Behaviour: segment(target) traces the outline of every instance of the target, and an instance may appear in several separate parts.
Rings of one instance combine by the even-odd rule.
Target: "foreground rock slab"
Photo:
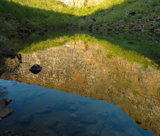
[[[6,98],[0,98],[0,121],[12,113],[13,113],[13,110],[12,109],[8,107],[8,104],[13,100]]]

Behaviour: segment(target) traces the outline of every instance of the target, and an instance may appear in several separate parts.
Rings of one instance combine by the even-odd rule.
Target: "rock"
[[[13,110],[7,106],[7,105],[13,100],[9,99],[0,98],[0,120],[1,120],[6,117],[12,113],[13,113]]]
[[[134,10],[130,10],[126,12],[126,16],[133,15],[137,14],[136,13]]]
[[[34,64],[30,69],[30,71],[34,74],[39,74],[37,73],[41,72],[42,68],[40,65],[36,64]]]

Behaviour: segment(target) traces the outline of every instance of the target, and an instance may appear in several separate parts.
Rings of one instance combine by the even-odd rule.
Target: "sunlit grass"
[[[101,4],[93,6],[83,6],[82,8],[74,7],[69,7],[60,2],[58,2],[54,0],[0,0],[0,19],[3,20],[4,18],[9,16],[14,17],[20,22],[24,22],[24,20],[28,20],[30,24],[37,26],[51,25],[60,26],[62,25],[67,26],[67,25],[72,26],[82,26],[87,27],[88,25],[88,21],[90,17],[96,18],[96,24],[100,24],[106,22],[113,23],[111,22],[116,21],[122,19],[127,21],[132,19],[135,20],[139,18],[150,18],[153,14],[157,15],[160,11],[160,1],[158,0],[105,0]],[[130,11],[128,10],[135,10],[136,14],[137,15],[131,16],[127,16],[125,15],[126,11]],[[83,16],[87,16],[84,19]]]
[[[73,15],[80,16],[88,15],[96,11],[97,10],[102,9],[106,9],[112,7],[112,6],[120,4],[126,0],[103,0],[105,1],[101,3],[101,4],[90,7],[91,6],[84,6],[80,8],[76,7],[69,7],[60,2],[59,2],[55,0],[7,0],[10,1],[16,2],[22,5],[24,5],[30,7],[43,9],[52,11],[56,12],[65,13]]]

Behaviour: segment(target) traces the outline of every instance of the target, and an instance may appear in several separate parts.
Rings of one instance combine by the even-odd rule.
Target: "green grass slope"
[[[0,20],[3,22],[9,22],[16,25],[16,23],[25,24],[25,22],[29,22],[30,25],[34,25],[38,27],[49,26],[49,25],[70,27],[75,28],[73,27],[80,28],[88,28],[89,24],[93,24],[95,29],[100,31],[117,29],[126,30],[126,32],[129,29],[136,30],[140,28],[141,31],[144,26],[144,30],[151,30],[154,32],[160,33],[159,23],[160,21],[160,0],[105,0],[101,4],[93,6],[83,6],[82,8],[74,7],[69,7],[60,2],[58,2],[55,0],[0,0]],[[134,10],[135,14],[133,15],[128,14],[126,13]],[[91,20],[93,17],[95,21]]]
[[[88,24],[88,20],[91,18],[95,18],[93,19],[97,21],[91,21],[90,25],[92,25],[93,30],[98,31],[137,31],[153,33],[160,34],[160,1],[158,0],[125,0],[125,1],[119,4],[116,4],[112,6],[109,8],[104,9],[100,9],[89,15],[88,15],[86,20],[84,23],[84,24]]]

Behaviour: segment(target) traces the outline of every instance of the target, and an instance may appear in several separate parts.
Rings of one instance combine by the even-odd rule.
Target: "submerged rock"
[[[0,121],[4,118],[11,114],[13,111],[12,109],[7,106],[7,105],[13,100],[9,99],[0,98]]]
[[[34,64],[29,70],[34,74],[39,74],[37,73],[41,72],[42,68],[40,65],[36,64]]]

